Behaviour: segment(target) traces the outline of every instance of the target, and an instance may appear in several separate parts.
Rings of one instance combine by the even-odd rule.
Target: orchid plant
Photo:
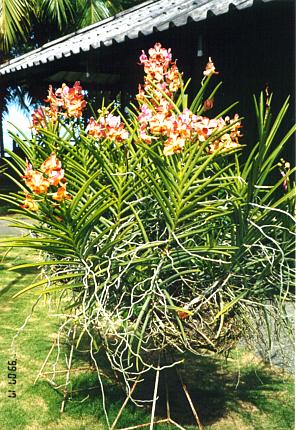
[[[10,152],[13,167],[19,176],[20,193],[0,196],[33,222],[13,220],[14,225],[27,229],[30,234],[14,239],[1,240],[1,247],[22,246],[42,251],[42,261],[30,264],[40,269],[40,279],[16,294],[18,296],[33,289],[41,296],[59,296],[60,312],[65,314],[59,333],[65,333],[78,348],[82,339],[88,339],[88,347],[101,381],[100,364],[96,358],[96,351],[103,350],[114,373],[121,378],[129,394],[133,383],[149,370],[158,370],[181,363],[186,350],[196,354],[210,354],[230,350],[252,324],[253,309],[279,309],[282,315],[285,302],[294,298],[293,281],[294,208],[295,192],[291,179],[295,169],[282,159],[281,175],[277,178],[278,160],[282,150],[295,132],[295,126],[282,136],[280,126],[288,107],[288,99],[273,121],[271,115],[271,95],[262,94],[254,101],[258,125],[258,140],[243,162],[241,156],[245,143],[241,134],[242,120],[237,113],[229,117],[228,109],[210,118],[204,114],[213,107],[213,99],[220,85],[208,90],[217,72],[211,57],[204,70],[200,89],[190,104],[187,92],[189,82],[185,83],[170,50],[157,43],[147,54],[143,51],[139,59],[146,75],[126,118],[113,104],[99,108],[97,118],[83,119],[86,101],[79,81],[71,88],[64,84],[55,91],[50,85],[46,105],[32,114],[32,137],[13,136],[25,154],[26,160]],[[13,267],[17,270],[28,265]]]

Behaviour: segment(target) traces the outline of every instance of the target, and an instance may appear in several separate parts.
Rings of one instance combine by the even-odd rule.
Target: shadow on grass
[[[17,276],[8,283],[2,288],[0,290],[0,297],[4,294],[9,291],[9,289],[13,288],[14,287],[16,283],[18,283],[22,276],[21,274],[17,274],[19,275]]]
[[[0,254],[0,272],[2,271],[5,273],[8,269],[21,264],[28,263],[28,256],[24,256],[23,258],[19,256],[11,255],[9,255],[9,251],[2,256]],[[24,267],[26,268],[22,268],[15,270],[14,270],[9,273],[17,273],[21,275],[28,275],[36,273],[36,267]]]
[[[179,370],[187,387],[194,405],[202,423],[206,426],[210,426],[226,416],[231,412],[242,414],[246,422],[252,422],[254,412],[270,414],[272,421],[272,413],[277,414],[285,429],[291,428],[292,412],[288,407],[281,409],[278,395],[285,390],[285,382],[280,375],[271,371],[266,367],[261,367],[257,365],[249,365],[241,369],[239,382],[238,378],[238,371],[221,359],[209,358],[194,358],[186,360],[186,366]],[[158,393],[159,397],[155,414],[159,417],[166,417],[166,386],[168,389],[171,415],[174,420],[183,426],[195,428],[196,424],[178,376],[174,368],[170,368],[161,373]],[[101,408],[101,393],[99,387],[99,382],[94,373],[82,374],[73,380],[73,403],[87,397],[88,407],[97,411],[98,416],[102,416],[103,412]],[[125,397],[123,391],[119,383],[113,382],[108,378],[106,385],[106,404],[110,414],[111,422],[115,417]],[[149,421],[150,405],[140,409],[129,403],[118,424],[120,426],[144,423]],[[146,375],[144,381],[135,392],[135,397],[144,400],[151,399],[153,395],[155,373],[151,372]]]

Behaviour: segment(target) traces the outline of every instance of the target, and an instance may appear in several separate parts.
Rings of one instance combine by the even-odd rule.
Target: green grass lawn
[[[79,394],[73,393],[72,399],[66,403],[65,411],[61,414],[60,409],[63,398],[61,394],[52,388],[46,380],[41,379],[34,385],[35,378],[50,348],[56,332],[57,324],[56,318],[49,316],[47,303],[40,301],[23,332],[19,335],[17,343],[17,385],[8,385],[8,377],[7,362],[13,358],[10,348],[11,341],[17,330],[24,322],[36,298],[33,292],[12,301],[11,296],[35,278],[37,273],[29,269],[16,272],[8,272],[7,268],[12,265],[28,262],[40,257],[27,249],[11,250],[6,256],[6,250],[0,248],[0,328],[1,353],[0,360],[1,375],[0,390],[0,430],[99,430],[107,429],[103,416],[99,388],[89,389],[98,385],[97,377],[91,372],[73,375],[72,390],[80,389]],[[191,360],[187,377],[188,387],[206,430],[285,430],[294,428],[294,389],[292,377],[275,368],[271,369],[249,353],[238,350],[233,352],[227,363],[223,358]],[[196,428],[193,424],[192,417],[180,388],[173,375],[170,377],[171,407],[173,417],[189,430]],[[135,408],[131,405],[125,411],[119,424],[121,428],[147,422],[149,418],[149,411]],[[108,384],[107,393],[107,406],[111,417],[115,417],[124,397],[116,386]],[[8,391],[12,386],[18,396],[14,398],[8,398]],[[73,357],[77,364],[81,366],[81,358]],[[157,430],[170,428],[158,425]],[[158,409],[159,416],[162,409]]]

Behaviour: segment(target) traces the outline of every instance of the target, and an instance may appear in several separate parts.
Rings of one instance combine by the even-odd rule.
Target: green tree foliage
[[[0,49],[7,54],[11,56],[16,56],[26,51],[39,46],[58,37],[113,15],[117,12],[130,7],[141,2],[137,0],[33,0],[0,0]]]

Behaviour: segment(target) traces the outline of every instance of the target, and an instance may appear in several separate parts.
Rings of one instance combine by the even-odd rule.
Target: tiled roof
[[[189,20],[198,21],[202,21],[206,19],[209,13],[216,15],[227,13],[231,7],[242,9],[251,7],[257,0],[149,0],[140,5],[129,9],[112,17],[50,42],[37,49],[19,57],[15,58],[0,66],[0,75],[10,74],[22,69],[26,69],[43,64],[49,63],[69,56],[101,47],[123,42],[126,38],[130,39],[134,39],[142,35],[148,35],[156,31],[163,31],[169,28],[170,25],[181,26],[185,25]],[[277,0],[261,0],[261,2],[268,2]]]

